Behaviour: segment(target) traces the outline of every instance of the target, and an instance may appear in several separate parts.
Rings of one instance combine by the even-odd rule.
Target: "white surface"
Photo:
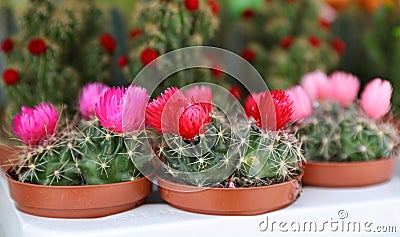
[[[55,237],[73,236],[98,237],[113,236],[117,237],[138,236],[172,236],[176,237],[183,236],[187,237],[204,236],[273,236],[277,235],[296,236],[400,236],[400,170],[398,165],[396,176],[390,182],[365,188],[345,189],[330,189],[305,187],[301,196],[293,205],[281,210],[257,216],[243,217],[228,217],[204,215],[190,213],[179,210],[162,203],[151,203],[127,212],[103,218],[74,220],[43,218],[29,215],[17,211],[14,207],[13,201],[9,198],[8,189],[4,176],[0,174],[0,237],[23,237],[27,236],[40,237]],[[397,233],[379,233],[373,232],[378,225],[395,226]],[[292,232],[292,227],[297,228],[299,223],[302,227],[306,226],[306,231]],[[361,225],[361,232],[353,232],[353,222]],[[267,217],[269,222],[269,229],[261,233],[259,224],[263,221],[261,229],[265,228]],[[310,233],[309,225],[312,221],[313,227],[317,226],[318,230],[325,229],[321,232],[314,233],[314,228]],[[346,218],[340,220],[338,214],[340,210],[346,211],[339,214],[349,214]],[[371,223],[369,233],[364,231],[364,223]],[[341,223],[345,223],[345,228],[342,232]],[[270,226],[275,221],[273,232]],[[347,230],[349,221],[351,228],[349,232]],[[337,228],[338,224],[338,231],[330,231]],[[157,199],[154,193],[152,199]],[[288,233],[281,232],[287,229]],[[281,223],[281,230],[278,228]]]

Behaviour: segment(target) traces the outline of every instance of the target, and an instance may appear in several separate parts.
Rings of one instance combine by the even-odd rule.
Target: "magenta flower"
[[[104,92],[110,89],[111,88],[106,85],[102,83],[96,82],[94,83],[89,83],[87,84],[83,87],[79,97],[79,111],[84,119],[88,120],[92,119],[95,115],[95,105],[98,101],[100,97],[104,94]]]
[[[304,119],[308,117],[313,113],[313,109],[311,101],[309,97],[302,87],[300,86],[295,86],[290,88],[285,91],[289,96],[293,102],[293,108],[292,121],[296,121]]]
[[[356,100],[360,86],[360,82],[357,76],[345,72],[337,71],[332,73],[329,77],[329,81],[331,93],[331,99],[338,102],[342,107],[346,108]]]
[[[212,102],[212,91],[210,87],[206,86],[194,86],[188,89],[189,90],[184,91],[184,95],[190,100],[193,100],[197,102],[205,102],[211,104]]]
[[[100,125],[111,131],[118,133],[135,131],[144,129],[144,115],[147,102],[149,98],[145,89],[135,86],[131,86],[126,89],[117,87],[107,90],[95,105],[95,113],[100,122]]]
[[[327,76],[323,71],[317,70],[318,71],[311,72],[304,75],[301,79],[301,85],[310,98],[310,99],[314,101],[317,100],[326,100],[331,98],[331,92],[330,83]]]
[[[373,119],[378,119],[382,117],[388,113],[391,107],[391,98],[393,90],[392,86],[390,82],[379,78],[375,78],[375,79],[368,83],[365,87],[361,95],[360,106],[367,116]]]
[[[53,135],[55,131],[58,122],[59,116],[57,111],[54,106],[55,105],[44,103],[43,102],[33,108],[31,108],[24,106],[21,107],[21,114],[17,114],[13,119],[13,125],[12,129],[15,134],[27,145],[31,146],[40,144],[43,140],[47,139]]]

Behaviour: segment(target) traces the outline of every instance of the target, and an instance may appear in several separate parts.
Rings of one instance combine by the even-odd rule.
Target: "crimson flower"
[[[243,93],[241,87],[237,86],[232,86],[229,90],[230,94],[231,94],[236,98],[239,100],[241,99]]]
[[[284,49],[286,49],[290,47],[293,43],[294,39],[290,36],[286,36],[282,38],[280,42],[280,47]]]
[[[28,44],[28,50],[29,50],[31,54],[36,55],[40,55],[46,51],[47,49],[47,48],[46,44],[44,40],[40,38],[33,38],[35,39],[31,39]]]
[[[269,93],[268,91],[259,93],[255,93],[251,95],[246,99],[245,103],[245,107],[246,115],[250,118],[254,118],[256,125],[265,130],[279,130],[285,127],[287,123],[291,121],[291,117],[293,113],[293,109],[292,107],[293,103],[288,94],[283,91],[274,90]]]
[[[13,41],[9,38],[5,38],[1,43],[1,49],[4,53],[8,53],[13,50],[14,45]]]
[[[192,11],[196,11],[199,7],[199,0],[185,0],[184,3],[187,10]]]
[[[153,49],[147,48],[141,52],[140,59],[141,62],[144,66],[149,64],[153,61],[159,56],[157,51]]]
[[[256,58],[256,52],[253,52],[255,51],[249,48],[245,48],[241,53],[241,56],[245,59],[250,62],[254,62]]]
[[[129,32],[129,38],[133,39],[132,40],[139,36],[139,35],[143,33],[143,31],[141,29],[137,28],[134,29]]]
[[[310,36],[309,36],[308,40],[311,46],[312,46],[316,48],[320,46],[320,40],[318,39],[319,38],[313,35],[312,35]]]
[[[215,0],[209,0],[208,3],[209,7],[210,5],[211,10],[214,15],[218,15],[219,13],[220,7],[217,1]]]
[[[119,57],[117,61],[118,66],[121,68],[123,68],[128,64],[129,60],[127,56],[125,55],[123,55]]]
[[[254,11],[251,9],[245,9],[242,13],[242,18],[246,20],[251,19],[254,15]]]
[[[116,45],[116,40],[108,33],[103,33],[99,38],[100,43],[103,47],[104,50],[110,53],[113,53],[115,49]]]
[[[5,70],[2,75],[4,83],[8,85],[12,85],[16,84],[19,80],[19,74],[15,69],[9,68]]]
[[[184,94],[178,89],[174,87],[171,87],[158,97],[148,104],[146,111],[146,123],[152,127],[156,128],[157,132],[171,133],[178,134],[184,138],[184,139],[191,140],[197,135],[203,133],[205,126],[211,122],[212,118],[210,115],[212,106],[210,102],[211,89],[207,87],[195,87],[189,90]]]
[[[345,52],[346,48],[346,45],[344,41],[339,38],[338,38],[331,40],[331,45],[334,50],[340,55],[341,55]]]

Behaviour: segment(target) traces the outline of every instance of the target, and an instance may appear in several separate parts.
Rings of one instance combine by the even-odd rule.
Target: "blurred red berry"
[[[110,53],[113,53],[115,49],[116,45],[116,40],[108,33],[103,33],[99,38],[99,40],[101,44],[102,45],[104,50]]]
[[[220,7],[217,1],[215,0],[209,0],[208,3],[209,7],[210,5],[211,11],[212,11],[214,15],[218,15],[219,13]]]
[[[125,55],[123,55],[119,57],[117,61],[119,67],[122,68],[124,67],[128,64],[129,60],[127,56]]]
[[[282,38],[280,42],[280,47],[284,49],[286,49],[290,47],[293,43],[294,40],[293,39],[291,36],[286,36]]]
[[[132,30],[129,32],[129,38],[133,40],[134,39],[138,36],[144,32],[141,30],[142,29],[136,28]]]
[[[336,38],[332,40],[331,43],[332,48],[340,55],[341,55],[345,52],[346,48],[346,44],[345,43],[342,39],[338,38]]]
[[[254,15],[254,11],[251,9],[245,9],[242,13],[242,18],[246,20],[251,19]]]
[[[8,85],[12,85],[16,84],[19,80],[19,74],[16,70],[9,68],[5,70],[2,75],[4,83]]]
[[[33,38],[35,39],[31,39],[28,44],[28,50],[29,50],[31,54],[36,55],[40,55],[46,51],[47,49],[47,48],[46,44],[44,40],[40,38]]]
[[[319,22],[321,27],[328,30],[331,29],[331,23],[328,21],[324,19],[320,19]]]
[[[230,93],[239,100],[241,99],[243,93],[241,87],[239,86],[232,86],[229,90]]]
[[[246,48],[242,51],[241,55],[243,58],[250,62],[254,62],[256,58],[256,52],[253,52],[255,51],[249,48]]]
[[[316,36],[312,35],[310,35],[308,40],[311,46],[315,47],[316,48],[320,46],[320,41]]]
[[[221,69],[221,65],[219,63],[215,62],[212,64],[211,73],[214,77],[218,78],[222,77],[224,73]]]
[[[185,0],[185,3],[184,1],[186,9],[190,11],[196,11],[199,7],[199,0]]]
[[[1,45],[1,49],[4,53],[8,53],[13,50],[14,44],[13,42],[10,38],[6,38],[2,41]]]
[[[159,56],[157,51],[153,49],[147,48],[143,50],[140,56],[140,60],[143,65],[147,65],[157,58]]]

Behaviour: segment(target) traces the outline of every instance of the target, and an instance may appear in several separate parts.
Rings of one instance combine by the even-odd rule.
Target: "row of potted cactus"
[[[359,79],[349,73],[335,72],[328,76],[320,70],[304,75],[300,85],[284,91],[273,90],[250,94],[241,106],[238,100],[227,92],[224,100],[229,100],[230,110],[215,106],[216,91],[208,85],[198,85],[180,89],[171,87],[150,102],[147,90],[136,85],[125,88],[112,88],[100,83],[92,83],[85,86],[79,97],[79,115],[70,121],[62,116],[62,108],[56,109],[52,104],[42,103],[32,108],[22,106],[21,113],[14,116],[12,130],[22,144],[6,169],[11,195],[20,211],[42,216],[72,218],[95,217],[118,213],[140,205],[151,191],[151,179],[157,179],[161,197],[171,205],[186,210],[201,213],[224,215],[249,215],[260,214],[285,207],[295,201],[301,193],[301,179],[305,184],[330,187],[363,186],[387,181],[393,174],[399,140],[397,129],[385,115],[389,112],[392,87],[388,81],[374,79],[365,87],[360,100],[356,100],[360,85]]]

